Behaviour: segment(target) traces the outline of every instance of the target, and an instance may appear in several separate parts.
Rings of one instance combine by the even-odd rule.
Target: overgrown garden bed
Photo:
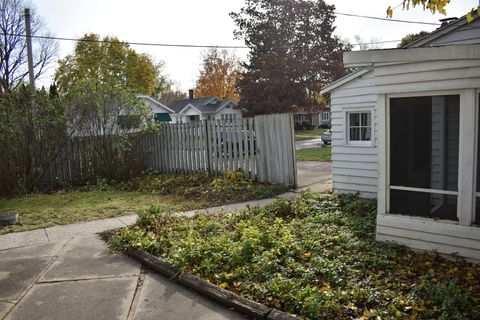
[[[455,261],[447,260],[434,253],[417,253],[397,245],[375,242],[375,204],[353,196],[323,195],[305,193],[300,197],[277,201],[263,209],[255,208],[233,213],[209,215],[199,214],[192,219],[170,215],[153,208],[139,212],[139,222],[135,225],[118,231],[109,240],[111,246],[118,250],[136,247],[158,256],[183,271],[192,273],[220,286],[245,297],[278,309],[310,319],[475,319],[480,317],[480,266],[459,260]]]
[[[20,218],[18,224],[10,226],[0,226],[0,234],[22,231],[102,218],[114,217],[131,213],[154,205],[158,212],[177,212],[272,197],[287,190],[287,186],[257,183],[249,179],[241,172],[230,171],[222,175],[210,175],[203,173],[188,175],[147,173],[126,182],[118,183],[102,179],[98,179],[95,185],[59,190],[51,194],[43,194],[39,193],[9,198],[0,198],[0,214],[15,211],[20,213]]]

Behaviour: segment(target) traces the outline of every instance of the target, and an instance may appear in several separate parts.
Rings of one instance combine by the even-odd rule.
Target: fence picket
[[[143,161],[142,165],[165,173],[178,172],[222,172],[240,169],[251,178],[263,182],[278,183],[295,185],[297,179],[293,127],[293,118],[291,114],[279,114],[257,116],[253,118],[226,120],[206,120],[181,124],[162,124],[156,133],[142,135],[132,151],[134,158]],[[53,188],[62,183],[80,183],[91,182],[103,171],[101,167],[105,159],[100,159],[101,142],[97,139],[108,139],[108,137],[72,137],[62,145],[55,146],[53,155],[41,155],[45,157],[57,155],[45,175],[45,183]]]

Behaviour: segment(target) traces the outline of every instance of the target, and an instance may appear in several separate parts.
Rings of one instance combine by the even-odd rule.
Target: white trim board
[[[466,45],[455,45],[436,47],[401,49],[359,51],[345,52],[344,55],[344,65],[347,67],[371,67],[378,63],[415,62],[446,60],[461,60],[480,59],[480,44],[470,44]]]
[[[326,86],[322,88],[320,93],[323,94],[328,93],[337,88],[373,70],[365,68],[361,68],[341,78]]]

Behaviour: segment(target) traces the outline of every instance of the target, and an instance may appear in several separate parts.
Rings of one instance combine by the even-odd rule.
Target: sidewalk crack
[[[143,287],[145,277],[144,268],[142,264],[140,271],[140,273],[138,277],[137,283],[130,307],[127,318],[127,320],[133,320],[135,315],[136,311],[139,301],[140,294]]]
[[[48,242],[50,242],[50,240],[48,234],[46,230],[46,228],[43,228],[45,234]]]

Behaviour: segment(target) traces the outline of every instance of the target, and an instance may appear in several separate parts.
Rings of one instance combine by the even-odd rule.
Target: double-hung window
[[[363,111],[359,112],[355,111],[356,112],[347,112],[346,116],[347,120],[347,144],[354,145],[371,145],[372,141],[372,111]]]

